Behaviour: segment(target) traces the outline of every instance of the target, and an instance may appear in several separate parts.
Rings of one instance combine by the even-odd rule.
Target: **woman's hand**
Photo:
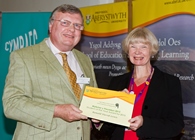
[[[132,117],[129,121],[130,123],[130,127],[129,128],[134,131],[135,131],[140,128],[143,124],[143,118],[140,114],[139,116],[137,116],[133,118]]]
[[[94,123],[100,123],[100,121],[96,119],[92,119],[90,120]]]
[[[129,94],[129,92],[126,88],[121,91]]]

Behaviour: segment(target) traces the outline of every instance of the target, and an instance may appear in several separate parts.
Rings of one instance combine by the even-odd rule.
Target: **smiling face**
[[[134,64],[136,66],[146,66],[150,65],[151,50],[151,46],[149,44],[141,43],[132,43],[134,44],[130,44],[129,47],[129,58],[132,64]]]
[[[79,14],[74,13],[74,14],[58,12],[56,12],[53,17],[54,20],[51,21],[49,25],[49,30],[50,34],[49,35],[51,40],[55,47],[57,47],[60,51],[64,52],[72,50],[75,46],[80,40],[81,36],[81,30],[78,30],[74,28],[74,23],[83,24],[83,21],[81,15]],[[57,20],[66,20],[71,22],[70,26],[68,27],[64,27],[61,23],[61,22]]]
[[[154,34],[149,30],[146,28],[142,27],[138,27],[134,29],[126,36],[122,43],[123,51],[128,54],[130,61],[130,62],[136,66],[146,66],[146,67],[150,66],[150,62],[151,56],[153,56],[157,54],[159,49],[158,41]]]

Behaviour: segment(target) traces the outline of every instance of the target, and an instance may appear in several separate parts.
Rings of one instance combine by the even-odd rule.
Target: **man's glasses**
[[[73,23],[67,20],[59,20],[53,19],[51,20],[58,21],[60,22],[62,26],[67,27],[69,27],[72,23],[74,27],[74,28],[78,30],[83,30],[84,28],[84,26],[80,24],[76,23]]]

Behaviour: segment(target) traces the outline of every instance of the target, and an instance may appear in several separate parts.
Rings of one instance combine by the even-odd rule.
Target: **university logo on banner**
[[[84,18],[84,29],[82,39],[80,43],[77,47],[80,50],[91,58],[94,65],[94,68],[98,85],[100,87],[106,88],[108,85],[111,77],[115,76],[120,75],[127,71],[126,54],[122,50],[122,45],[121,43],[128,31],[128,2],[118,2],[116,3],[99,5],[97,6],[92,6],[80,8],[83,14]]]

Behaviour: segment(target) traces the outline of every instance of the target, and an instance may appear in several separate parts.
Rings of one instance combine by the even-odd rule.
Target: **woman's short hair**
[[[147,45],[151,46],[151,54],[152,56],[157,54],[159,50],[159,46],[158,41],[154,34],[148,29],[144,27],[138,27],[134,29],[126,36],[126,37],[122,42],[122,47],[124,52],[128,54],[129,50],[129,46],[130,44],[139,43],[147,44]]]

